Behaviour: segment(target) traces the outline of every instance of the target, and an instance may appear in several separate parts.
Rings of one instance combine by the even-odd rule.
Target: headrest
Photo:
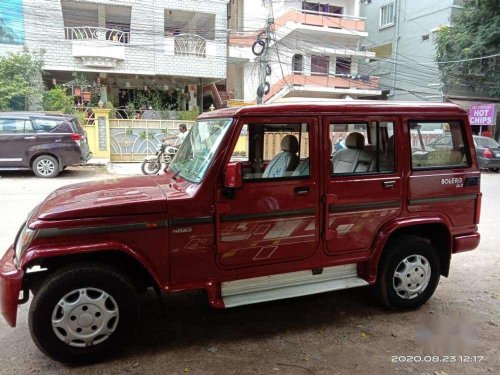
[[[298,141],[296,137],[292,135],[286,135],[281,141],[281,147],[282,151],[286,152],[290,152],[294,154],[296,154],[299,150],[299,145]]]
[[[351,148],[359,149],[364,148],[365,142],[364,136],[360,133],[356,132],[353,132],[348,135],[345,141],[345,143],[346,147]]]

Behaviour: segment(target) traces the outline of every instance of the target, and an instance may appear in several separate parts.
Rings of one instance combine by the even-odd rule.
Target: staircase
[[[214,107],[217,109],[226,108],[227,106],[228,101],[230,98],[228,93],[220,87],[219,87],[214,83],[209,84],[203,87],[203,92],[204,96],[207,95],[211,95],[213,99],[214,103]]]

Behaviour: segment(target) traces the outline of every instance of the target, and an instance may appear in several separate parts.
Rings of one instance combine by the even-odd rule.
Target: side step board
[[[346,265],[324,268],[322,273],[314,275],[311,270],[301,271],[246,279],[226,282],[222,282],[221,289],[222,298],[226,308],[268,301],[283,299],[332,291],[368,285],[368,282],[358,276],[356,263]]]

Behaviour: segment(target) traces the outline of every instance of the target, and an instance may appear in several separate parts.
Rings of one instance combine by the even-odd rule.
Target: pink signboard
[[[478,104],[476,105],[471,105],[469,112],[469,121],[471,125],[495,125],[496,121],[495,114],[495,104]]]

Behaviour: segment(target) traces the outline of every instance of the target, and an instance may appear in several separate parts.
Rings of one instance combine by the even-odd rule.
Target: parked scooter
[[[156,147],[156,151],[155,155],[150,156],[146,157],[142,163],[141,168],[142,172],[146,175],[154,175],[158,173],[162,168],[162,162],[164,165],[163,169],[166,169],[173,159],[177,152],[178,148],[167,144],[162,142]]]

